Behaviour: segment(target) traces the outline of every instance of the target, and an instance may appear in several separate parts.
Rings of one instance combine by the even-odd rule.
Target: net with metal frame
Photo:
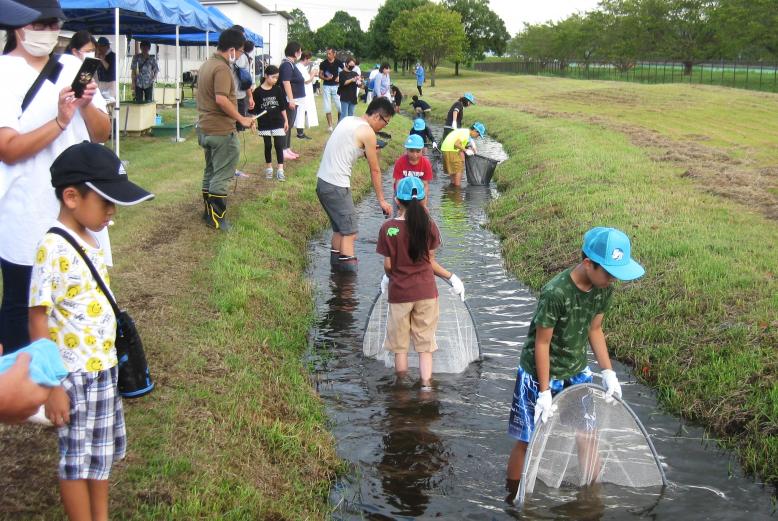
[[[465,156],[466,177],[469,185],[488,185],[499,162],[498,160],[478,154]]]
[[[523,504],[526,496],[533,492],[538,479],[551,489],[566,486],[579,487],[595,483],[610,483],[627,487],[661,487],[667,484],[664,472],[653,445],[645,429],[631,408],[622,399],[614,398],[610,402],[606,401],[604,388],[594,384],[581,384],[569,387],[554,397],[553,404],[557,408],[551,418],[536,429],[528,445],[517,500],[519,507]]]
[[[461,373],[473,361],[480,359],[481,351],[477,330],[469,306],[456,295],[452,294],[450,286],[437,278],[440,312],[436,336],[437,350],[433,355],[433,373]],[[368,316],[363,339],[363,354],[384,362],[387,367],[394,367],[394,354],[384,349],[384,341],[386,334],[387,318],[389,310],[387,296],[379,293],[376,297]],[[408,367],[418,367],[418,354],[414,351],[412,339],[408,357]]]

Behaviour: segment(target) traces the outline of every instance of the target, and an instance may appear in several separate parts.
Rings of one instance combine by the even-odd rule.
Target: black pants
[[[2,270],[3,289],[2,304],[0,308],[0,342],[3,346],[3,354],[14,352],[30,343],[28,315],[29,311],[29,290],[32,266],[14,264],[0,258],[0,266]]]
[[[275,146],[276,158],[278,165],[283,165],[284,161],[283,153],[284,145],[286,141],[286,136],[263,136],[264,144],[264,154],[266,163],[272,163],[272,147]]]
[[[421,85],[417,85],[417,89],[419,93],[419,96],[423,96],[422,90],[422,86]]]
[[[149,102],[154,101],[153,96],[153,90],[154,90],[153,86],[146,88],[136,87],[135,88],[135,102]]]
[[[247,116],[248,112],[248,105],[247,101],[248,101],[246,97],[241,99],[237,99],[237,109],[239,113],[243,116]],[[241,131],[245,130],[245,127],[238,122],[236,122],[236,130]]]
[[[296,119],[297,107],[294,109],[288,108],[286,112],[287,112],[287,119],[289,124],[285,142],[285,148],[291,148],[292,134],[292,130],[294,127],[294,123]]]

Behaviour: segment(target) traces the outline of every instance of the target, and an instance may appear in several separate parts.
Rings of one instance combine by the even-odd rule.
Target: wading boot
[[[207,221],[208,226],[218,230],[225,232],[231,230],[231,224],[225,219],[227,206],[226,201],[227,195],[222,195],[208,194],[209,218]]]
[[[330,263],[331,267],[336,268],[338,264],[340,254],[339,250],[330,249]]]
[[[208,222],[210,215],[210,209],[208,199],[209,194],[207,190],[203,190],[202,193],[203,200],[204,204],[204,211],[202,217],[203,221]]]
[[[356,257],[352,256],[346,256],[340,255],[338,258],[337,270],[343,272],[357,272],[358,265],[358,261]]]

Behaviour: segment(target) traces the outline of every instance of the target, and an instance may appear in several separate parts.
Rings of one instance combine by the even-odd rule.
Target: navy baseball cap
[[[97,43],[98,46],[108,46],[110,45],[110,41],[104,36],[102,36],[98,38]]]
[[[126,170],[118,157],[109,149],[102,145],[85,141],[67,148],[56,158],[50,168],[52,185],[56,188],[75,185],[83,183],[105,199],[119,205],[127,206],[134,205],[146,200],[152,199],[154,195],[129,181]]]
[[[408,176],[399,181],[396,188],[396,198],[403,201],[411,201],[412,199],[421,200],[425,198],[424,184],[418,177],[412,176]]]
[[[614,277],[623,281],[634,280],[644,275],[645,270],[641,265],[631,258],[631,244],[629,238],[621,231],[614,228],[604,227],[595,227],[585,233],[582,250],[587,257],[601,266],[606,271]]]
[[[32,21],[41,20],[45,20],[55,18],[61,20],[65,20],[66,18],[64,13],[61,8],[59,1],[55,0],[17,0],[17,2],[28,8],[32,9],[38,12],[40,14]]]
[[[40,12],[12,0],[0,0],[0,29],[6,29],[22,27],[41,18]]]

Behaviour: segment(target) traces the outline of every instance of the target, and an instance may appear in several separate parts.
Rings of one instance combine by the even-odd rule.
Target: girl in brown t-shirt
[[[464,286],[458,277],[441,266],[435,259],[435,250],[440,246],[440,233],[422,203],[425,197],[424,183],[416,177],[405,177],[397,183],[396,198],[400,210],[398,217],[389,220],[380,228],[376,251],[384,257],[384,275],[381,285],[382,293],[388,291],[389,313],[384,347],[395,354],[395,370],[399,375],[408,371],[408,351],[411,338],[418,354],[422,391],[431,391],[432,353],[436,350],[435,335],[439,315],[438,294],[434,276],[442,277],[452,285],[454,292],[464,300]]]

